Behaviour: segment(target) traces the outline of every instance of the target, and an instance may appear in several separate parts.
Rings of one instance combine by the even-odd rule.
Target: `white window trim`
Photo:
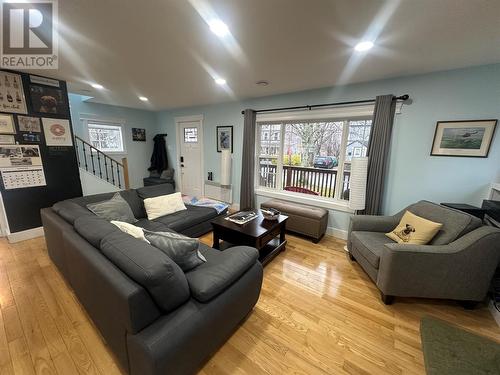
[[[318,196],[304,194],[293,192],[286,192],[282,190],[271,189],[263,187],[255,188],[255,194],[259,196],[263,196],[272,198],[276,198],[288,201],[300,203],[312,206],[315,206],[353,214],[355,211],[349,208],[349,201],[333,199],[334,198],[326,198]]]
[[[256,117],[255,154],[254,160],[259,161],[260,153],[261,135],[259,123],[266,122],[272,122],[283,123],[288,121],[305,120],[314,120],[343,121],[343,128],[341,144],[341,149],[345,150],[349,134],[348,129],[349,121],[373,115],[374,108],[374,104],[367,105],[345,106],[324,109],[270,113],[257,113]],[[275,198],[297,202],[301,203],[351,213],[355,212],[349,208],[349,201],[344,200],[339,198],[339,196],[343,182],[343,174],[345,153],[341,153],[338,163],[339,167],[337,176],[342,176],[342,179],[336,177],[335,190],[335,196],[332,198],[328,198],[264,187],[259,185],[260,177],[260,166],[258,162],[255,163],[254,176],[254,188],[255,194]],[[281,125],[281,136],[280,143],[281,151],[283,151],[284,134],[285,130]],[[402,102],[397,101],[396,113],[401,113]],[[281,173],[277,173],[277,186],[281,186]],[[280,164],[282,167],[282,157],[278,159],[278,171]]]
[[[125,132],[125,121],[118,119],[106,119],[95,117],[81,117],[80,119],[84,126],[85,132],[85,140],[90,144],[89,129],[89,123],[94,123],[111,126],[120,127],[121,129],[123,151],[107,151],[99,150],[106,154],[123,155],[127,155],[126,139]]]

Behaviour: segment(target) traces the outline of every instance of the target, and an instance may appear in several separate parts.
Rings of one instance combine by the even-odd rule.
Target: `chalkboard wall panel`
[[[45,186],[6,190],[2,181],[0,188],[9,225],[10,232],[13,233],[34,228],[41,226],[40,209],[51,206],[55,203],[62,200],[80,196],[82,192],[77,159],[74,146],[47,146],[45,140],[44,133],[42,125],[40,136],[40,143],[34,143],[39,146],[47,186]],[[33,106],[30,95],[30,74],[5,70],[21,75],[28,113],[26,116],[65,119],[69,120],[72,140],[73,138],[73,130],[71,122],[66,82],[58,81],[65,102],[62,114],[38,113]],[[17,119],[18,114],[14,114],[16,130],[15,138],[17,143],[24,144]],[[36,82],[36,86],[51,87]]]

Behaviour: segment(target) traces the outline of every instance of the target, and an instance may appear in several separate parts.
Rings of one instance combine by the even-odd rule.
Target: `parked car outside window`
[[[314,158],[313,165],[316,168],[322,168],[331,169],[338,166],[338,162],[336,158],[332,156],[318,156]]]

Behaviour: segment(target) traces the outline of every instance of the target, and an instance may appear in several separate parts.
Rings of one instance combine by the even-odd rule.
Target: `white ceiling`
[[[155,110],[220,102],[355,82],[491,63],[500,62],[500,0],[413,0],[391,1],[363,0],[66,0],[59,1],[60,33],[59,71],[42,71],[38,73],[68,80],[71,92],[94,96],[96,102]],[[233,36],[222,39],[211,33],[203,18],[217,16],[228,25]],[[361,38],[376,39],[376,46],[365,55],[353,52],[353,47]],[[227,88],[216,85],[211,76],[219,75],[227,79]],[[92,81],[102,84],[107,90],[100,91],[88,86]],[[254,83],[259,80],[269,80],[271,85],[262,88]],[[149,103],[139,102],[138,95],[148,96]]]

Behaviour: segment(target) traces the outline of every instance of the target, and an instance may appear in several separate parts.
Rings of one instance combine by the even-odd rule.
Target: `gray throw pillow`
[[[172,232],[155,232],[144,230],[144,235],[151,245],[159,249],[167,255],[171,259],[184,271],[190,270],[206,262],[205,257],[198,251],[199,244],[198,239],[192,238]]]
[[[96,215],[109,221],[122,221],[128,223],[134,223],[138,221],[135,217],[129,205],[122,197],[120,193],[116,193],[112,198],[108,200],[87,205],[86,207],[92,212]]]

